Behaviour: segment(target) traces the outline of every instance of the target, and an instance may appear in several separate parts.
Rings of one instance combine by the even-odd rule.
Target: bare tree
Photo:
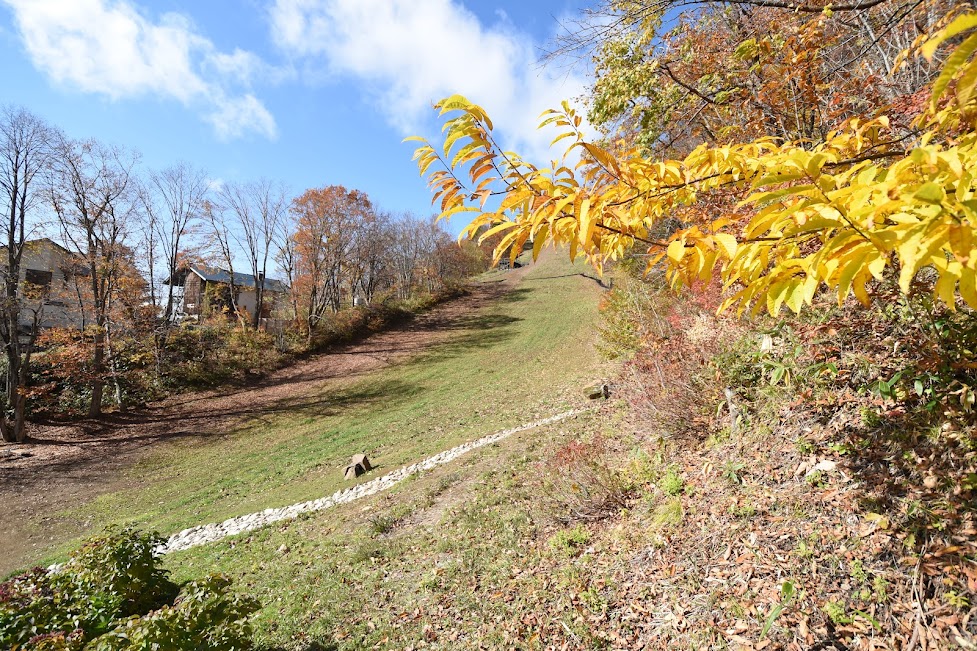
[[[184,162],[151,174],[140,198],[148,220],[147,240],[151,250],[149,263],[150,285],[155,304],[156,282],[154,253],[159,253],[165,266],[165,272],[170,281],[167,286],[166,297],[162,312],[165,320],[171,321],[174,311],[174,285],[172,280],[180,269],[187,237],[193,235],[202,216],[209,189],[207,176],[205,172]]]
[[[42,294],[22,281],[22,261],[28,242],[38,225],[36,210],[43,196],[43,177],[50,169],[54,131],[41,119],[21,108],[8,106],[0,109],[0,200],[3,204],[5,218],[0,231],[0,244],[5,248],[3,266],[0,272],[3,283],[2,319],[0,323],[0,334],[7,359],[6,393],[7,410],[0,418],[0,437],[9,442],[25,441],[26,401],[25,389],[28,381],[32,354],[44,303]],[[30,320],[24,337],[21,332],[21,322],[25,314]]]
[[[392,246],[390,254],[391,262],[397,279],[398,295],[404,299],[409,298],[413,290],[418,272],[418,268],[424,254],[424,241],[423,224],[412,214],[406,213],[394,224],[393,231]]]
[[[367,305],[372,302],[378,290],[391,284],[391,272],[390,251],[393,239],[393,225],[389,214],[377,211],[371,211],[365,217],[356,235],[350,263],[350,288],[351,294],[360,296]]]
[[[297,327],[299,320],[298,298],[295,289],[296,263],[296,252],[294,235],[297,227],[293,213],[290,209],[280,222],[276,238],[277,252],[275,258],[285,275],[289,290],[289,297],[292,315],[292,321]]]
[[[241,319],[241,310],[238,304],[239,294],[234,272],[235,244],[235,237],[232,232],[233,226],[233,220],[229,217],[228,210],[224,204],[207,200],[204,206],[204,212],[205,218],[210,228],[210,243],[216,251],[217,256],[227,268],[229,275],[227,297],[227,306],[236,318]]]
[[[93,346],[91,385],[92,392],[88,415],[95,418],[101,414],[102,399],[111,348],[111,331],[110,312],[117,285],[131,262],[127,255],[126,240],[136,220],[137,209],[136,184],[132,174],[138,158],[135,153],[102,144],[94,140],[78,141],[60,138],[54,168],[54,179],[50,194],[51,202],[65,240],[69,247],[80,252],[86,264],[84,284],[87,291],[80,307],[84,313],[90,308],[92,327],[86,329],[91,333]]]
[[[235,222],[234,227],[228,231],[240,251],[245,255],[255,282],[255,306],[252,318],[252,327],[258,329],[264,302],[264,287],[269,259],[273,254],[274,245],[280,222],[284,219],[288,209],[288,201],[283,187],[266,179],[257,181],[243,184],[233,183],[225,184],[218,193],[218,200],[229,212]]]

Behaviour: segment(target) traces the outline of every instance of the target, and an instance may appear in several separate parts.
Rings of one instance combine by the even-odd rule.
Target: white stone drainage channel
[[[502,440],[514,434],[561,421],[587,410],[577,409],[492,434],[445,451],[419,462],[399,469],[381,477],[335,493],[329,496],[280,508],[270,508],[263,511],[228,519],[223,522],[192,527],[172,535],[156,550],[162,554],[183,550],[220,540],[224,538],[260,528],[281,520],[294,518],[303,513],[319,511],[386,490],[414,474],[445,464],[470,451]]]

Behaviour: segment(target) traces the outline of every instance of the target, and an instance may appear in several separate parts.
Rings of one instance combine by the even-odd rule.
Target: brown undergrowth
[[[586,521],[588,544],[604,551],[594,555],[588,575],[611,585],[595,629],[608,648],[915,649],[977,649],[977,531],[974,519],[977,461],[972,392],[974,315],[941,311],[914,300],[879,300],[880,308],[824,306],[797,319],[744,321],[713,315],[719,288],[698,286],[676,297],[656,282],[625,275],[605,303],[607,352],[628,358],[614,394],[622,401],[613,418],[616,445],[631,452],[601,461],[620,469],[627,506],[617,517]]]

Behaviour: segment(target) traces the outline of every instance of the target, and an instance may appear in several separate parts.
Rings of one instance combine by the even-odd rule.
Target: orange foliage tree
[[[291,210],[296,220],[295,232],[292,237],[294,242],[294,276],[292,290],[310,340],[315,328],[330,310],[336,313],[341,307],[344,285],[352,266],[353,251],[363,227],[376,218],[373,206],[366,194],[357,190],[348,190],[340,184],[316,189],[309,189],[293,200]]]

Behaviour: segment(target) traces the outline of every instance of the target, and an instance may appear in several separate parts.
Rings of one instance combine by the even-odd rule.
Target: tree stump
[[[346,480],[354,479],[367,472],[373,469],[368,458],[363,454],[358,454],[352,456],[348,465],[346,466],[344,475]]]
[[[610,395],[610,386],[606,383],[602,383],[587,387],[584,391],[584,393],[590,400],[607,399]]]

